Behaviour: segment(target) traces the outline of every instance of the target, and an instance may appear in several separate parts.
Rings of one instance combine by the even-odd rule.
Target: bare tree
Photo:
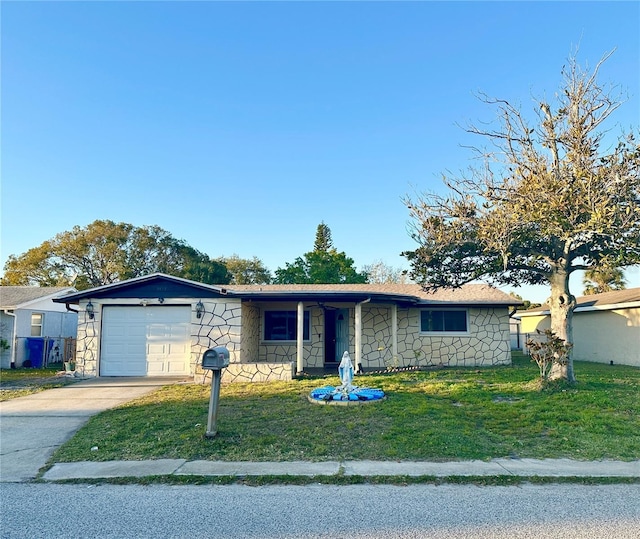
[[[388,284],[392,283],[399,284],[405,284],[410,282],[410,281],[407,275],[407,271],[400,268],[395,268],[385,263],[381,260],[377,260],[372,263],[363,266],[363,271],[367,276],[367,282],[373,284]]]
[[[549,284],[551,293],[549,300],[552,333],[572,345],[572,316],[576,301],[569,288],[569,277],[575,271],[600,267],[621,267],[637,263],[640,259],[640,149],[633,135],[620,135],[614,148],[603,148],[604,123],[621,104],[619,97],[612,97],[613,88],[606,89],[596,81],[601,65],[610,57],[610,52],[590,72],[579,67],[573,55],[562,70],[563,83],[553,103],[537,99],[533,124],[509,101],[483,97],[483,101],[497,109],[499,127],[495,130],[472,126],[467,131],[483,137],[493,145],[489,151],[474,147],[483,164],[458,177],[444,177],[448,192],[445,196],[427,193],[405,201],[412,217],[414,238],[420,246],[414,251],[405,253],[412,265],[411,276],[427,288],[454,287],[481,278],[497,284]],[[554,367],[552,377],[576,381],[570,352],[567,361]]]

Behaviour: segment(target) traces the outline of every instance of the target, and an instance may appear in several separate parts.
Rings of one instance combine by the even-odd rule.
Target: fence
[[[32,367],[36,368],[45,367],[51,364],[75,361],[76,350],[75,349],[76,339],[69,337],[20,337],[16,339],[17,364],[26,367]]]

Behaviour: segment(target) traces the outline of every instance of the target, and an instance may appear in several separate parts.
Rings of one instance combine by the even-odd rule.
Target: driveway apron
[[[0,403],[0,482],[22,482],[34,479],[56,449],[73,436],[76,431],[93,415],[147,394],[163,386],[189,380],[184,377],[128,377],[124,378],[108,377],[101,377],[74,383],[68,386],[47,390],[31,395],[6,401]]]

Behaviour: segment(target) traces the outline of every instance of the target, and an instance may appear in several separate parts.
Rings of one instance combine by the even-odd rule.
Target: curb
[[[357,477],[404,476],[416,477],[427,476],[440,478],[447,477],[492,477],[501,476],[524,477],[593,477],[640,478],[640,460],[628,462],[614,461],[577,461],[569,459],[494,459],[490,461],[465,461],[443,462],[405,461],[328,461],[320,462],[298,461],[272,462],[239,462],[172,459],[157,460],[57,463],[41,476],[44,481],[54,481],[82,479],[138,478],[152,476],[215,476],[222,477],[271,476],[348,476]]]

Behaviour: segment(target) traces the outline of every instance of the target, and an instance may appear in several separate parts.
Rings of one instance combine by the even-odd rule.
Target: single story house
[[[75,339],[78,321],[77,312],[68,311],[64,304],[56,303],[52,299],[76,291],[71,287],[0,286],[0,364],[1,368],[20,367],[27,361],[34,366],[45,365],[50,362],[63,362],[64,339]]]
[[[200,363],[203,353],[210,348],[222,345],[229,350],[231,364],[223,371],[223,382],[287,379],[308,369],[336,367],[344,351],[348,351],[356,364],[366,369],[416,365],[483,366],[510,364],[509,311],[517,300],[488,285],[468,285],[460,289],[426,293],[417,285],[373,285],[209,285],[161,274],[155,274],[69,294],[55,300],[79,309],[76,367],[84,376],[126,376],[201,375]]]
[[[574,342],[573,355],[574,359],[602,363],[622,364],[640,367],[640,287],[579,297],[573,314],[573,338]],[[536,330],[543,331],[550,328],[550,315],[548,307],[542,306],[535,309],[519,312],[516,316],[521,318],[521,329],[525,342],[531,336],[537,335]]]

